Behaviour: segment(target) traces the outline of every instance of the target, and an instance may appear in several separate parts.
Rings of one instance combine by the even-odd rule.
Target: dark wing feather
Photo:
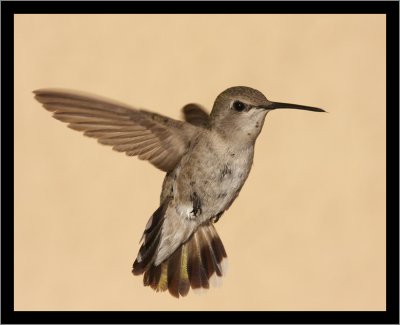
[[[174,168],[188,148],[191,139],[196,133],[197,128],[193,125],[151,112],[135,109],[127,105],[99,97],[72,91],[49,89],[34,90],[35,97],[45,108],[53,113],[53,117],[68,124],[70,128],[83,132],[87,136],[97,138],[100,143],[112,146],[114,150],[124,152],[130,156],[137,156],[141,159],[147,160],[162,171],[169,171]]]
[[[209,125],[209,115],[205,109],[201,106],[197,104],[191,103],[186,105],[182,108],[182,112],[185,120],[189,123],[196,126],[203,127],[208,127]]]

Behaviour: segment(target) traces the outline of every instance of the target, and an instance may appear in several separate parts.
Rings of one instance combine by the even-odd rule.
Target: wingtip
[[[43,102],[39,99],[44,97],[47,95],[54,93],[57,91],[55,89],[45,88],[39,88],[41,89],[36,89],[31,92],[34,94],[34,98],[40,102]]]
[[[43,103],[42,102],[40,99],[41,95],[40,97],[40,90],[34,90],[32,91],[33,95],[33,98],[39,102],[39,103]]]
[[[38,88],[40,89],[36,89],[31,92],[36,95],[46,94],[44,93],[54,92],[58,90],[61,91],[65,91],[62,89],[57,89],[53,88],[55,89],[49,88]]]
[[[41,90],[39,89],[35,89],[37,90],[33,90],[32,93],[33,94],[35,99],[38,100],[38,96],[40,96],[41,92]]]
[[[195,103],[190,103],[186,104],[186,105],[182,107],[182,111],[185,112],[191,112],[196,110],[200,108],[201,106],[199,104]]]

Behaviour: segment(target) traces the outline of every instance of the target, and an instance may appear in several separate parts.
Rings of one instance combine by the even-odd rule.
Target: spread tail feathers
[[[144,240],[139,252],[138,256],[134,262],[132,271],[134,275],[144,274],[143,281],[145,286],[149,286],[157,291],[169,291],[174,297],[185,296],[188,294],[190,287],[193,289],[208,289],[210,284],[217,286],[221,277],[225,274],[227,256],[223,245],[212,223],[207,222],[199,226],[196,231],[167,258],[158,265],[154,264],[155,258],[160,241],[162,225],[164,220],[165,209],[163,204],[153,215],[150,219],[146,227],[144,234]]]

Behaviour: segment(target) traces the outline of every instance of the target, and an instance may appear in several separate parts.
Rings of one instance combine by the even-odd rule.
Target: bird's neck
[[[263,127],[265,118],[268,112],[269,111],[260,111],[258,115],[254,114],[250,116],[244,116],[240,119],[231,115],[223,117],[217,117],[213,119],[210,125],[210,131],[217,134],[222,138],[231,143],[235,143],[239,146],[244,146],[244,147],[252,145],[253,146]]]
[[[226,148],[230,148],[234,150],[240,150],[238,151],[246,150],[251,147],[254,147],[257,136],[250,136],[246,134],[248,133],[243,133],[243,130],[235,128],[233,129],[220,128],[217,126],[215,126],[210,129],[210,136],[214,139],[214,143],[219,143]]]

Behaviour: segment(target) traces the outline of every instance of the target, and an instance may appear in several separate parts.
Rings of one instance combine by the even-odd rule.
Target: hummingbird
[[[192,103],[182,107],[184,121],[176,120],[159,114],[100,97],[79,92],[56,89],[40,89],[34,91],[35,97],[56,119],[66,123],[71,129],[83,132],[86,136],[96,138],[100,144],[112,146],[114,150],[148,161],[156,167],[166,173],[162,187],[159,206],[148,221],[140,241],[141,246],[132,267],[132,274],[143,275],[143,284],[157,291],[168,291],[174,297],[186,296],[190,289],[201,290],[220,285],[221,279],[226,273],[227,265],[227,253],[214,225],[231,205],[237,197],[249,174],[253,162],[255,142],[261,131],[267,114],[276,109],[297,109],[318,112],[326,112],[316,107],[270,101],[258,90],[243,86],[235,86],[227,89],[217,96],[210,114],[200,105]]]

